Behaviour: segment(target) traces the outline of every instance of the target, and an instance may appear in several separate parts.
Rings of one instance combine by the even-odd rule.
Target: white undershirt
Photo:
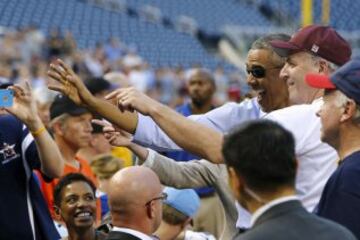
[[[298,197],[294,196],[288,196],[279,198],[276,199],[271,201],[257,209],[252,215],[251,220],[251,226],[255,225],[254,224],[261,215],[262,215],[268,210],[276,205],[289,201],[298,200]]]
[[[130,234],[139,238],[143,240],[154,240],[151,237],[145,234],[135,230],[127,228],[115,227],[115,225],[112,229],[112,231],[123,232]]]

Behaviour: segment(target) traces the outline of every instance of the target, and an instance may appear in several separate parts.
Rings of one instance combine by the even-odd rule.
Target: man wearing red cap
[[[328,75],[335,71],[337,67],[343,65],[350,59],[351,53],[351,49],[348,43],[331,27],[314,25],[303,28],[296,32],[289,41],[272,41],[271,43],[277,53],[287,58],[285,65],[280,73],[280,77],[287,81],[289,93],[289,101],[294,106],[275,111],[269,114],[266,118],[276,121],[292,132],[296,140],[296,153],[299,164],[297,173],[296,186],[298,195],[304,205],[309,211],[313,211],[319,200],[323,189],[327,180],[336,169],[336,161],[338,157],[335,150],[320,140],[320,134],[321,122],[315,115],[322,105],[323,90],[313,88],[307,85],[305,81],[306,74],[311,73],[319,73],[324,75]]]
[[[340,157],[340,165],[327,182],[321,197],[316,213],[321,216],[337,222],[343,225],[349,229],[355,234],[357,238],[360,238],[360,227],[359,229],[360,218],[360,137],[360,59],[354,59],[339,69],[329,77],[322,75],[311,74],[306,76],[307,83],[312,87],[318,89],[325,89],[324,103],[317,114],[320,118],[322,123],[321,134],[321,139],[336,149]]]

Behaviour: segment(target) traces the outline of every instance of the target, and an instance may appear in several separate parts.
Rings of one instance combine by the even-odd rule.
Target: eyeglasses
[[[147,206],[153,201],[159,200],[164,201],[166,200],[168,196],[167,194],[163,192],[162,194],[161,192],[161,196],[157,197],[154,198],[148,201],[148,202],[144,205]]]
[[[246,69],[247,73],[252,75],[253,77],[258,78],[264,78],[266,74],[266,70],[274,69],[278,69],[283,67],[281,66],[265,69],[264,67],[260,66],[254,66],[250,69]]]

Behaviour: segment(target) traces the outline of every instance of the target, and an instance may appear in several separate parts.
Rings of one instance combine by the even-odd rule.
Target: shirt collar
[[[136,230],[131,229],[127,228],[118,227],[114,226],[112,229],[112,231],[124,232],[130,234],[139,238],[143,240],[153,240],[153,238],[143,233]]]
[[[251,222],[250,226],[253,227],[255,223],[261,215],[262,215],[268,210],[276,205],[289,201],[298,200],[298,197],[294,196],[289,196],[278,198],[267,203],[259,208],[253,213],[251,218]]]

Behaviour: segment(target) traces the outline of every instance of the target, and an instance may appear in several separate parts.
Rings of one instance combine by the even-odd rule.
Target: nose
[[[321,111],[321,109],[320,109],[316,112],[316,116],[319,117],[320,117]]]
[[[247,77],[247,83],[249,86],[253,86],[256,85],[257,81],[257,79],[251,74],[250,73]]]

